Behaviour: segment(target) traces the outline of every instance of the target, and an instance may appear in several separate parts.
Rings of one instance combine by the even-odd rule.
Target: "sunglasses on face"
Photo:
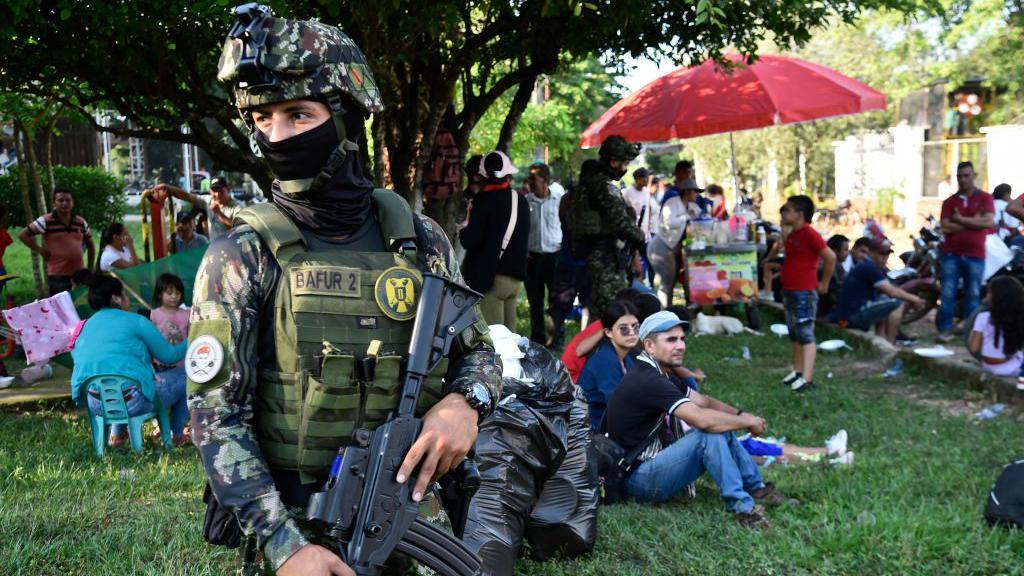
[[[627,325],[619,325],[615,327],[618,332],[620,336],[627,337],[638,333],[639,327],[640,325],[637,323]]]

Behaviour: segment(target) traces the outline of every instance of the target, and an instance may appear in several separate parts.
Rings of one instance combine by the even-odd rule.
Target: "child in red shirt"
[[[781,223],[792,227],[792,231],[787,237],[785,243],[785,258],[781,273],[781,280],[784,297],[785,316],[792,347],[793,371],[782,380],[793,390],[800,392],[813,386],[813,374],[816,357],[816,345],[814,332],[818,295],[827,293],[830,281],[836,262],[836,255],[827,246],[821,235],[810,226],[815,207],[812,200],[804,195],[792,196],[781,209]],[[824,260],[823,276],[819,282],[817,273],[819,260]]]

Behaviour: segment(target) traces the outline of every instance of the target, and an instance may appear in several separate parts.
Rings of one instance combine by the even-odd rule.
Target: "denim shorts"
[[[901,306],[902,302],[898,300],[885,297],[865,303],[858,311],[851,315],[848,322],[848,327],[864,331],[870,331],[875,324],[886,319],[888,315]]]
[[[784,291],[785,321],[789,331],[790,340],[802,344],[815,344],[815,322],[818,299],[818,293],[812,290],[807,291]]]

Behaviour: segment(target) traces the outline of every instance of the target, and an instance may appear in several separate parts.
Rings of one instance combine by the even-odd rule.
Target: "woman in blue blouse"
[[[634,362],[633,352],[638,343],[639,320],[636,308],[631,302],[619,300],[611,303],[604,311],[601,320],[605,337],[586,363],[577,383],[584,392],[590,409],[591,425],[592,430],[597,430],[601,422],[607,404],[622,378]]]
[[[98,392],[86,391],[84,384],[90,377],[101,374],[114,374],[134,379],[140,384],[123,390],[129,415],[135,415],[153,410],[153,400],[159,392],[154,385],[153,357],[166,364],[173,364],[183,360],[187,349],[187,340],[172,346],[146,317],[128,311],[130,303],[121,281],[108,275],[94,274],[87,279],[89,305],[97,312],[85,322],[71,352],[74,362],[71,383],[73,401],[80,406],[87,402],[90,412],[97,414],[102,410]],[[164,398],[162,393],[160,397],[164,406],[172,406],[178,398]],[[124,434],[119,430],[112,430],[112,437],[117,438]]]

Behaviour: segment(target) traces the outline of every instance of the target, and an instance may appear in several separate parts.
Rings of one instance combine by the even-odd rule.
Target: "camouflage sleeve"
[[[217,374],[206,383],[188,382],[188,400],[192,418],[192,436],[218,502],[234,512],[246,534],[256,536],[258,544],[275,570],[307,542],[281,500],[251,427],[256,376],[259,332],[264,295],[270,294],[280,270],[255,233],[243,225],[212,243],[204,256],[197,274],[190,323],[190,343],[202,336],[214,337],[223,347],[223,362]]]
[[[478,308],[477,312],[479,320],[474,326],[464,331],[449,357],[450,363],[448,389],[457,386],[467,381],[485,385],[490,391],[494,406],[500,397],[501,391],[501,368],[493,348],[486,322]],[[416,223],[418,254],[418,264],[421,269],[446,276],[459,283],[464,283],[453,247],[438,223],[425,216],[417,216]]]
[[[616,237],[631,242],[635,245],[643,244],[646,240],[638,225],[636,213],[627,204],[618,189],[609,183],[605,188],[603,193],[599,193],[596,197],[598,210],[606,214],[612,225]]]

